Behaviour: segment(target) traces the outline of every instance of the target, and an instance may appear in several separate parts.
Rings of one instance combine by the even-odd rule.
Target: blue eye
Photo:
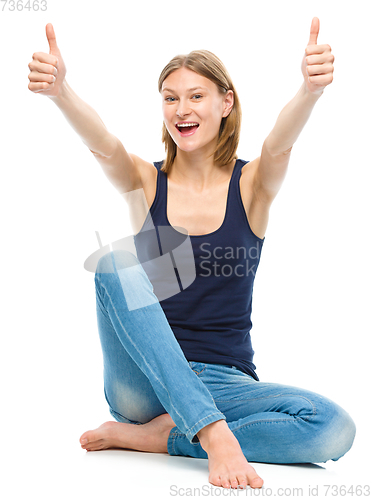
[[[164,100],[168,102],[173,102],[177,99],[176,98],[169,96],[164,99]],[[192,99],[196,98],[198,100],[203,97],[203,96],[199,94],[196,94],[192,96]]]

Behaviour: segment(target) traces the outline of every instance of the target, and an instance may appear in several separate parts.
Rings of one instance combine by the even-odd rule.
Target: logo
[[[110,244],[103,246],[98,230],[95,232],[98,241],[99,249],[92,253],[84,262],[84,267],[87,271],[100,274],[117,273],[119,277],[129,310],[137,309],[168,298],[174,296],[191,285],[196,277],[195,259],[190,239],[186,230],[180,227],[164,226],[154,226],[149,210],[145,222],[139,233],[115,241]]]

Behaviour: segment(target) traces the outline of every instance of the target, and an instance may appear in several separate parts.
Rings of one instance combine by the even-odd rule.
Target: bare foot
[[[201,446],[208,453],[209,482],[216,486],[221,486],[225,488],[246,488],[248,484],[252,488],[261,488],[263,484],[263,480],[257,474],[254,468],[248,462],[243,454],[239,443],[229,428],[225,420],[220,420],[206,426],[197,433]]]
[[[85,432],[80,439],[81,447],[88,451],[94,451],[115,448],[120,448],[159,453],[167,453],[167,443],[170,431],[176,425],[169,414],[162,414],[145,424],[141,425],[132,424],[110,421],[103,424],[95,430]]]

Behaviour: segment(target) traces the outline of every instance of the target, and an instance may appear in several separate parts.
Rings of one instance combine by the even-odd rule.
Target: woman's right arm
[[[30,91],[48,96],[54,102],[64,115],[67,120],[99,162],[110,182],[122,193],[140,188],[142,185],[140,173],[136,156],[128,154],[119,140],[112,134],[108,130],[94,109],[85,102],[74,92],[65,79],[66,69],[64,62],[56,42],[53,26],[50,23],[45,27],[51,53],[38,52],[33,54],[33,60],[29,63],[30,73],[28,77],[30,81],[28,87]]]

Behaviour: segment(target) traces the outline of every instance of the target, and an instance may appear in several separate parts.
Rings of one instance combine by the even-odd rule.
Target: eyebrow
[[[202,86],[196,86],[198,87],[194,87],[186,90],[188,91],[186,92],[191,92],[198,89],[209,90],[208,88]],[[173,92],[175,93],[176,92],[172,89],[166,87],[162,89],[162,92],[166,91]]]

